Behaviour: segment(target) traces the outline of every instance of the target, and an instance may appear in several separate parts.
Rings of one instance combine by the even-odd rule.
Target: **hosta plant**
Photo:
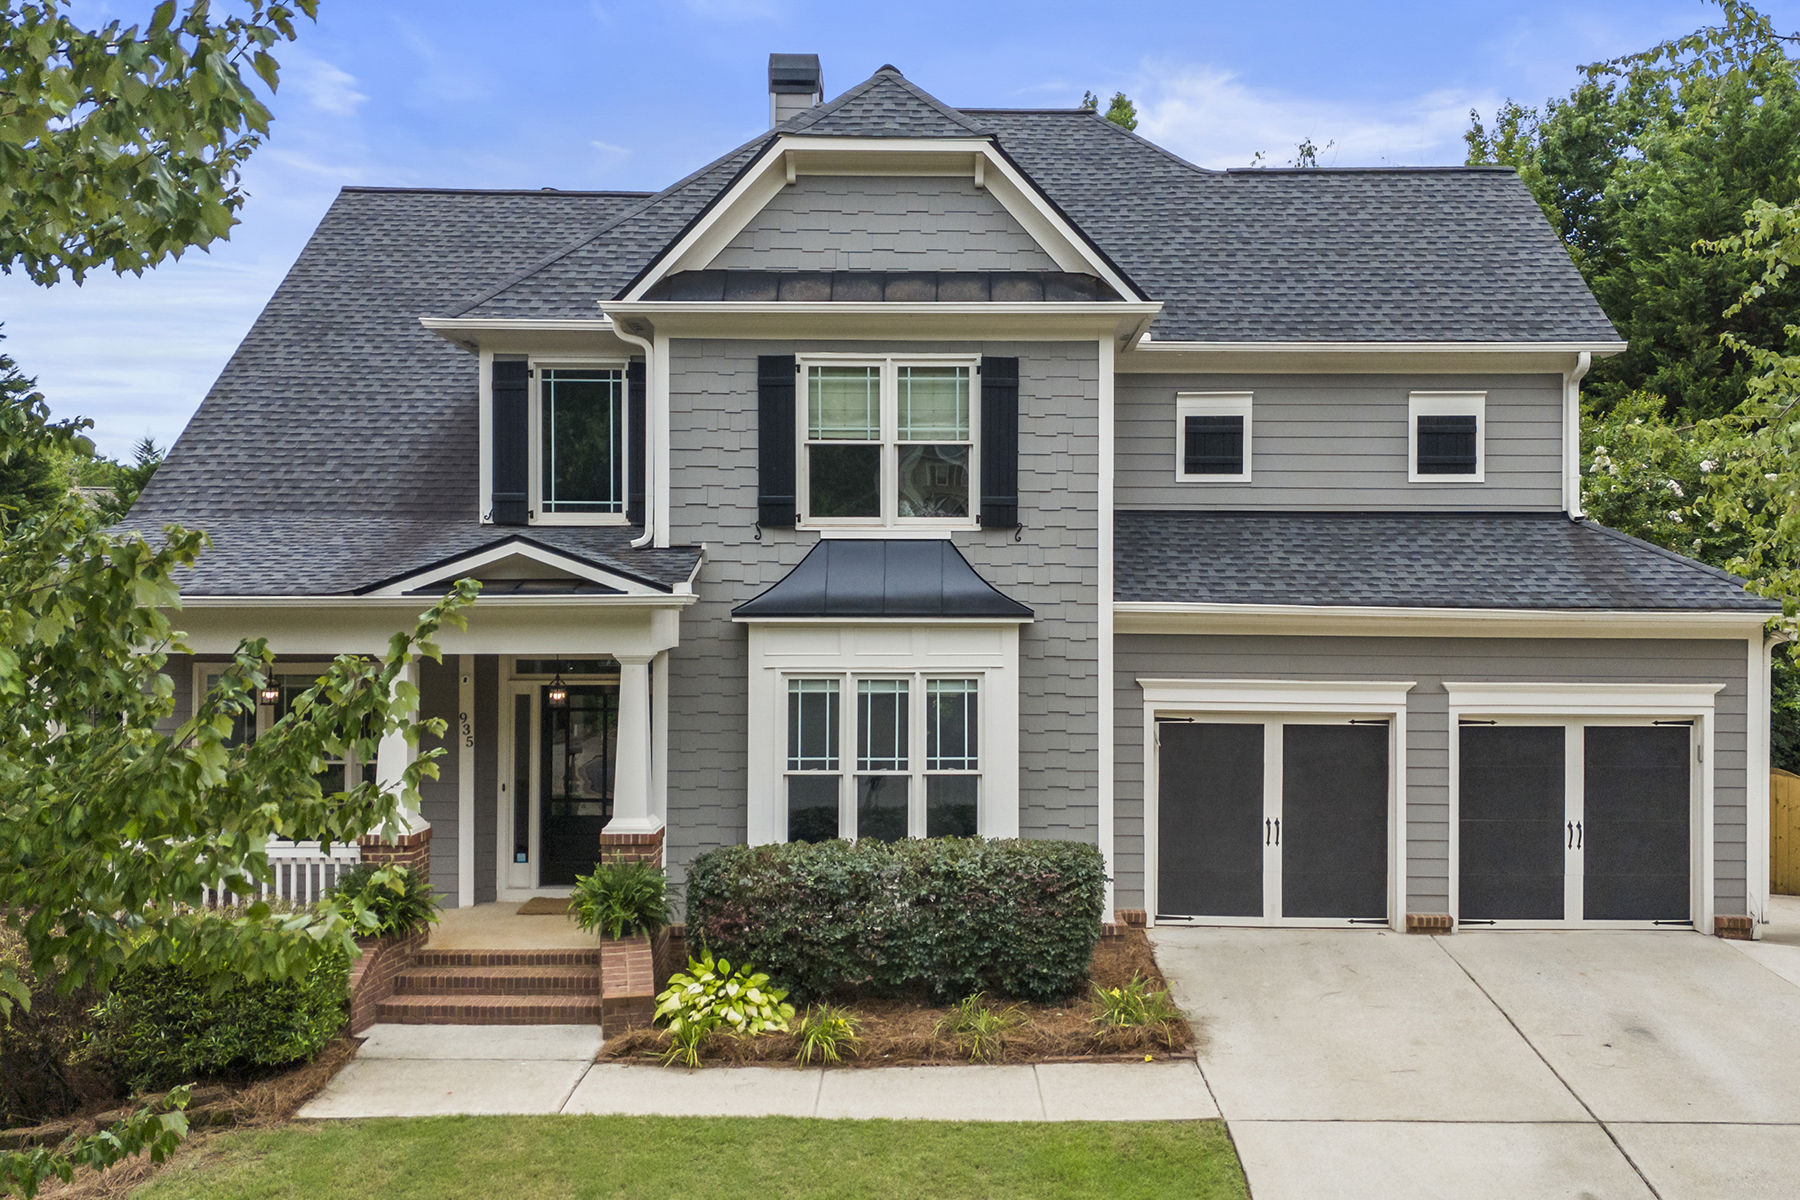
[[[699,1046],[706,1034],[716,1029],[746,1037],[767,1032],[786,1032],[796,1009],[786,1002],[787,990],[770,986],[769,976],[745,964],[734,970],[730,962],[706,952],[690,960],[686,972],[671,975],[668,988],[658,995],[655,1022],[664,1026],[671,1038],[669,1061],[679,1060],[690,1066],[699,1066]]]

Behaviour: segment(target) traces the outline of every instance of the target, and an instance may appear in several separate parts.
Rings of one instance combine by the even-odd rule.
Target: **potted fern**
[[[668,923],[669,901],[666,877],[662,870],[642,860],[597,865],[592,874],[577,877],[569,900],[569,914],[582,930],[615,940],[639,934],[649,935]]]

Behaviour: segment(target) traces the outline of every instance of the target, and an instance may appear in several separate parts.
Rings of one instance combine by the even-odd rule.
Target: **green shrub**
[[[108,1079],[77,1061],[79,1050],[89,1030],[93,994],[85,988],[63,993],[56,976],[40,977],[32,972],[23,938],[0,925],[0,965],[11,966],[30,993],[30,1007],[15,1003],[9,1019],[0,1019],[0,1128],[34,1124],[66,1115],[92,1100],[109,1098],[115,1090]]]
[[[732,958],[755,961],[803,1000],[865,996],[950,998],[983,991],[1037,1002],[1067,997],[1086,982],[1100,932],[1105,882],[1103,859],[1095,846],[1067,841],[916,839],[887,843],[866,839],[854,844],[842,841],[727,847],[702,854],[689,865],[686,886],[688,938]]]
[[[233,979],[215,996],[213,976],[178,965],[136,968],[119,975],[107,996],[93,1009],[95,1028],[86,1054],[111,1065],[121,1080],[134,1090],[157,1090],[204,1078],[235,1077],[312,1058],[341,1030],[347,1017],[348,961],[335,949],[322,949],[305,976],[288,981],[251,983]]]
[[[427,877],[402,865],[363,863],[341,872],[327,894],[338,897],[359,896],[380,921],[376,936],[391,936],[407,934],[439,920],[439,901]],[[376,877],[385,870],[381,880]]]
[[[578,876],[570,896],[569,913],[582,930],[617,939],[631,934],[648,933],[667,923],[669,914],[666,877],[662,870],[644,861],[597,865],[592,875]]]
[[[1165,1027],[1180,1019],[1181,1015],[1166,988],[1156,987],[1149,981],[1135,974],[1128,983],[1119,987],[1105,988],[1095,985],[1093,990],[1095,1010],[1092,1021],[1105,1028],[1148,1028]]]
[[[682,1061],[691,1067],[699,1066],[699,1044],[714,1029],[747,1036],[768,1032],[785,1032],[796,1010],[785,1002],[787,991],[770,986],[769,976],[743,964],[734,972],[729,961],[705,954],[689,961],[687,972],[671,975],[668,988],[657,996],[656,1022],[664,1022],[671,1037],[671,1049],[664,1061]]]
[[[808,1010],[798,1023],[794,1031],[797,1044],[796,1061],[809,1065],[816,1058],[826,1062],[839,1063],[844,1053],[855,1054],[859,1031],[859,1022],[846,1011],[829,1005],[822,1005]]]
[[[964,998],[957,1004],[950,1014],[938,1022],[937,1032],[947,1033],[956,1039],[961,1050],[969,1056],[971,1062],[998,1062],[1002,1053],[1005,1034],[1025,1022],[1015,1006],[1000,1010],[988,1004],[983,994],[977,993]]]

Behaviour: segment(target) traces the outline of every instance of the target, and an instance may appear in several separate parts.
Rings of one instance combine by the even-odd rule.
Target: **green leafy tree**
[[[1733,304],[1754,276],[1754,265],[1739,257],[1710,254],[1698,243],[1730,236],[1758,198],[1779,207],[1800,197],[1800,65],[1792,55],[1797,44],[1748,4],[1721,0],[1722,22],[1631,55],[1585,66],[1574,90],[1536,110],[1508,100],[1489,127],[1472,111],[1467,162],[1514,166],[1546,212],[1608,316],[1630,344],[1626,353],[1596,363],[1584,386],[1604,410],[1640,391],[1661,395],[1682,421],[1724,415],[1744,400],[1757,369],[1751,348],[1778,349],[1784,327],[1800,318],[1800,289],[1789,283],[1771,287],[1762,304],[1748,309]]]
[[[48,439],[0,462],[0,533],[31,514],[42,511],[68,491],[72,449],[86,442],[60,439]],[[45,397],[36,389],[36,379],[25,376],[10,356],[0,353],[0,407],[41,405]]]
[[[1115,93],[1104,115],[1105,119],[1127,130],[1136,130],[1138,123],[1136,105],[1121,91]],[[1099,112],[1099,97],[1091,91],[1085,91],[1081,106],[1086,111]]]
[[[132,463],[123,463],[112,460],[95,460],[96,464],[103,463],[109,468],[102,477],[102,486],[112,487],[112,496],[100,498],[97,507],[112,522],[123,519],[162,463],[165,453],[149,435],[135,443]]]
[[[245,642],[187,720],[172,730],[175,690],[164,669],[169,654],[188,652],[168,615],[180,606],[176,576],[202,553],[206,535],[170,525],[156,543],[108,528],[105,516],[67,491],[49,506],[15,523],[0,550],[0,914],[23,939],[34,974],[58,974],[63,988],[104,987],[126,968],[203,961],[222,979],[277,980],[299,977],[324,953],[354,953],[354,934],[374,930],[379,919],[362,894],[331,897],[311,909],[275,916],[265,903],[221,911],[202,907],[204,890],[222,885],[245,894],[271,879],[268,840],[306,836],[341,844],[373,831],[398,832],[404,808],[417,808],[419,781],[436,777],[439,749],[420,754],[395,785],[351,781],[347,791],[326,793],[318,780],[326,762],[350,755],[373,762],[383,736],[443,735],[444,721],[414,719],[418,691],[401,674],[414,654],[439,658],[433,637],[445,622],[458,624],[478,585],[465,581],[376,659],[342,655],[275,726],[249,744],[233,744],[234,723],[254,713],[257,689],[272,672],[273,657],[261,641]],[[29,1195],[46,1172],[67,1178],[73,1165],[158,1147],[171,1125],[144,1118],[138,1139],[86,1141],[56,1155],[0,1154],[0,1183]],[[0,407],[0,464],[78,442],[83,422],[52,423],[41,397]],[[14,965],[0,965],[0,1020],[30,996]]]
[[[268,132],[271,115],[241,71],[246,66],[273,91],[278,82],[278,63],[269,50],[277,40],[293,40],[297,15],[316,16],[317,0],[242,0],[240,14],[217,18],[207,0],[191,0],[183,10],[172,0],[157,4],[147,24],[84,29],[66,15],[61,1],[0,2],[0,271],[20,267],[37,283],[49,285],[66,275],[78,282],[95,266],[139,274],[164,259],[228,236],[243,201],[239,169]]]

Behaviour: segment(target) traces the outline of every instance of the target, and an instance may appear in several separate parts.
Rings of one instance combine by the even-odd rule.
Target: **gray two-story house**
[[[449,720],[448,749],[416,824],[447,903],[468,906],[561,893],[611,845],[662,854],[674,874],[706,848],[746,841],[966,836],[1082,839],[1107,855],[1116,907],[1168,922],[1358,926],[1745,927],[1766,905],[1769,672],[1764,623],[1779,610],[1727,575],[1582,518],[1577,391],[1591,361],[1624,348],[1522,183],[1503,168],[1205,171],[1085,110],[952,109],[886,67],[827,104],[816,58],[776,55],[771,63],[770,130],[658,193],[344,189],[137,505],[136,524],[204,527],[215,543],[186,584],[182,620],[195,654],[170,668],[188,697],[243,636],[267,636],[283,666],[260,727],[335,653],[373,652],[457,577],[484,581],[466,631],[444,632],[445,662],[416,665],[424,713]]]

